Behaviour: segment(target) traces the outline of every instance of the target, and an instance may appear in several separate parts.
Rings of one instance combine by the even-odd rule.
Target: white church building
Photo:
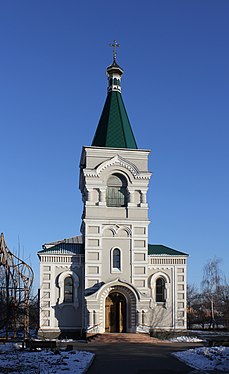
[[[62,337],[84,337],[86,332],[113,333],[146,331],[159,329],[174,330],[186,329],[186,270],[187,254],[162,245],[148,244],[149,225],[147,195],[151,173],[148,169],[148,158],[151,151],[138,148],[121,95],[121,80],[123,71],[116,62],[115,51],[113,63],[106,69],[108,80],[108,93],[99,123],[91,146],[83,146],[80,164],[80,178],[79,185],[82,195],[83,207],[81,235],[45,244],[38,254],[40,261],[40,321],[39,336],[47,338]]]

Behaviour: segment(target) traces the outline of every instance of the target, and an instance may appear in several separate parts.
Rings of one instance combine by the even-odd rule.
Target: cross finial
[[[115,63],[116,61],[117,51],[117,47],[120,47],[120,44],[115,40],[114,39],[112,44],[111,42],[109,45],[111,47],[113,47],[113,59]]]

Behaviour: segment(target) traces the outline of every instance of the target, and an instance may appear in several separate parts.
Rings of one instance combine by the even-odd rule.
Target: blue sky
[[[163,244],[190,254],[188,276],[189,283],[200,284],[204,264],[215,256],[222,259],[222,269],[228,277],[229,253],[229,178],[228,171],[229,149],[229,48],[229,2],[225,0],[179,0],[117,1],[110,3],[106,1],[2,0],[0,6],[0,154],[1,176],[0,190],[1,202],[0,227],[11,250],[17,251],[19,240],[21,254],[34,268],[36,275],[36,287],[39,283],[39,262],[36,254],[42,244],[78,234],[82,209],[81,195],[78,189],[79,163],[82,145],[90,145],[106,98],[106,84],[105,70],[112,60],[112,51],[107,44],[114,39],[119,40],[118,62],[125,72],[122,84],[124,101],[139,148],[151,149],[150,169],[153,173],[148,196],[151,223],[149,241],[156,244]]]

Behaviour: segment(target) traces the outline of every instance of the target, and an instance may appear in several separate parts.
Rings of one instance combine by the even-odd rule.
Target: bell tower
[[[83,147],[80,165],[80,188],[84,204],[81,229],[85,245],[85,292],[89,314],[97,306],[99,314],[103,307],[95,303],[96,294],[104,284],[116,282],[116,286],[132,288],[138,295],[135,300],[150,297],[147,282],[148,245],[148,224],[149,226],[147,195],[148,186],[151,174],[148,169],[148,158],[150,151],[138,148],[122,98],[121,91],[121,79],[124,71],[116,62],[116,47],[114,47],[113,62],[106,70],[108,81],[107,97],[104,106],[91,146]],[[137,305],[137,300],[132,308],[128,313],[135,318]],[[97,321],[90,321],[91,326]],[[134,327],[128,331],[135,331]],[[137,326],[135,321],[133,326]],[[117,46],[115,41],[113,45]]]
[[[148,297],[147,273],[148,251],[148,227],[149,223],[147,197],[148,186],[151,174],[148,170],[148,158],[150,151],[138,149],[137,145],[121,95],[121,79],[123,71],[116,62],[116,46],[114,50],[113,63],[109,65],[106,71],[108,79],[108,89],[107,96],[100,120],[96,130],[92,145],[83,147],[80,165],[80,188],[84,204],[81,229],[85,244],[85,290],[87,298],[88,309],[90,309],[91,295],[95,294],[106,283],[117,281],[130,285],[144,297]]]

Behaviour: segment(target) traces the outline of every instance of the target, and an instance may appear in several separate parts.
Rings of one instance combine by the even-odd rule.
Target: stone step
[[[88,343],[92,342],[101,343],[123,343],[127,342],[132,343],[152,343],[156,344],[160,342],[160,340],[155,338],[150,337],[149,334],[145,333],[105,333],[103,334],[88,334],[87,339]]]

